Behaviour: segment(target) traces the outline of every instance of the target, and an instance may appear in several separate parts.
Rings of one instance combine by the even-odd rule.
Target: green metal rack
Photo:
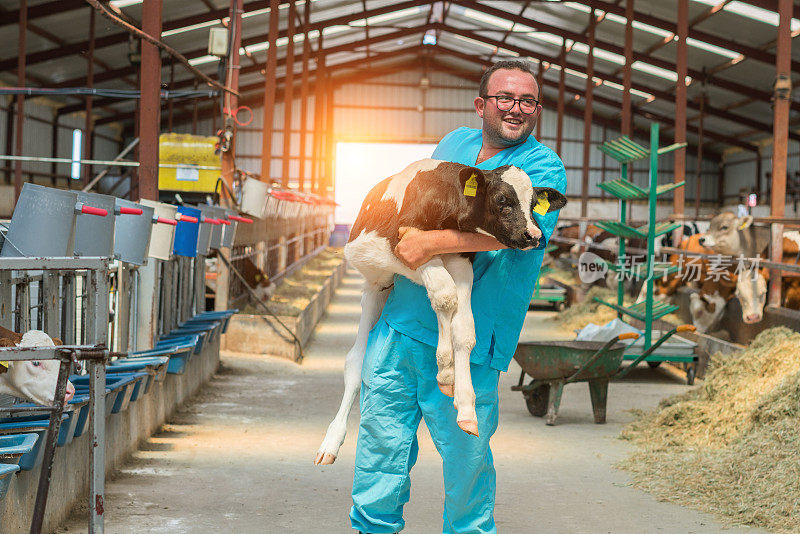
[[[645,148],[626,136],[602,144],[599,150],[621,163],[621,178],[599,184],[600,188],[619,199],[620,203],[620,221],[606,221],[596,222],[597,226],[619,237],[619,258],[625,258],[626,239],[646,239],[648,252],[644,263],[631,271],[631,276],[645,278],[646,290],[646,297],[644,301],[630,306],[624,306],[624,276],[618,276],[617,303],[607,302],[595,296],[596,301],[617,311],[619,317],[628,316],[644,322],[643,350],[649,349],[653,343],[653,321],[678,309],[676,306],[662,302],[654,302],[653,289],[654,276],[656,272],[655,249],[655,238],[679,228],[680,223],[656,221],[656,203],[658,196],[683,186],[684,182],[657,185],[657,172],[658,156],[684,147],[687,143],[679,143],[659,148],[659,124],[651,123],[650,148]],[[648,224],[638,227],[634,227],[626,223],[627,205],[630,200],[647,200],[649,213]],[[634,161],[649,159],[649,186],[645,188],[639,187],[629,180],[630,166]],[[657,273],[675,272],[675,266],[663,266]],[[620,265],[608,266],[615,271],[620,271]],[[658,361],[663,358],[651,357],[647,359]]]

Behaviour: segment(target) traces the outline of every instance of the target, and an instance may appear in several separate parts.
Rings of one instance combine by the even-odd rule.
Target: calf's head
[[[747,324],[752,324],[760,322],[763,318],[763,314],[767,295],[767,282],[765,276],[757,270],[742,271],[737,278],[736,289],[735,293],[741,305],[743,322]]]
[[[743,239],[742,232],[752,226],[753,216],[737,217],[734,213],[726,211],[718,214],[711,220],[709,230],[699,240],[701,246],[711,249],[716,253],[734,256],[741,254],[748,254],[745,250],[745,243]]]
[[[54,401],[60,362],[56,360],[35,360],[33,361],[18,361],[8,362],[7,372],[0,376],[0,393],[5,393],[29,400],[41,405],[52,405]],[[32,330],[24,334],[17,345],[21,347],[42,347],[55,346],[53,340],[43,332],[36,330]],[[75,393],[74,386],[68,381],[65,402],[70,400]]]
[[[561,209],[567,202],[566,197],[556,189],[544,187],[533,187],[527,174],[520,169],[512,166],[504,166],[490,171],[484,171],[470,167],[462,169],[459,176],[465,197],[473,197],[482,209],[482,220],[478,225],[478,229],[490,234],[503,244],[511,248],[530,249],[538,246],[542,233],[533,216],[534,211],[541,215]]]

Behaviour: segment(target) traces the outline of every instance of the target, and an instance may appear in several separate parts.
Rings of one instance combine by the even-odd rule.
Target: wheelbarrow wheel
[[[550,388],[548,384],[543,384],[533,390],[529,393],[525,395],[526,406],[531,415],[538,417],[542,417],[546,415],[547,411]]]
[[[651,369],[655,369],[659,367],[660,366],[662,362],[660,361],[648,361],[646,362]]]
[[[690,365],[686,372],[686,377],[687,385],[691,386],[694,385],[696,374],[696,370],[694,365]]]

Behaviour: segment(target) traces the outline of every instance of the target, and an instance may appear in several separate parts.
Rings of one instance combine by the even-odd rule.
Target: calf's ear
[[[748,215],[743,217],[738,218],[737,225],[738,223],[738,228],[739,230],[743,230],[752,225],[753,219],[752,215]]]
[[[480,190],[482,193],[485,189],[485,176],[482,170],[472,167],[464,167],[459,173],[460,188],[464,196],[474,198]]]
[[[533,202],[534,204],[533,211],[541,214],[541,212],[547,213],[561,209],[567,204],[567,197],[555,189],[545,187],[543,188],[534,188]]]

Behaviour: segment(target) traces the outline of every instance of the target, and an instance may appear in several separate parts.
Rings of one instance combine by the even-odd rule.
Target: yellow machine
[[[166,133],[159,136],[159,190],[209,193],[214,192],[217,180],[220,175],[220,158],[215,152],[215,144],[219,139],[215,136],[200,136],[188,134]]]

